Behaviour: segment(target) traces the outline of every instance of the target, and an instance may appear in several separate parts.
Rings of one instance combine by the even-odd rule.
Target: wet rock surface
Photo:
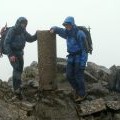
[[[119,81],[120,78],[119,73],[120,67],[118,66],[113,66],[109,69],[102,66],[96,65],[95,63],[89,62],[85,72],[86,86],[86,90],[88,94],[85,100],[79,103],[75,103],[73,97],[73,91],[70,85],[66,79],[65,70],[66,64],[66,60],[61,58],[57,59],[57,75],[56,82],[57,88],[54,90],[42,91],[39,86],[38,71],[38,67],[37,62],[35,62],[31,63],[31,65],[25,68],[23,74],[22,78],[23,82],[22,87],[23,100],[19,100],[11,101],[11,99],[14,95],[12,91],[12,79],[11,79],[7,82],[0,80],[0,120],[120,120],[120,94],[118,88],[120,88]]]

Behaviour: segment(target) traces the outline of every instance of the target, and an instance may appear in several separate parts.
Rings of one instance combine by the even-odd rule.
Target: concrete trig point
[[[40,89],[45,90],[52,90],[55,86],[54,82],[56,77],[56,35],[54,34],[52,34],[47,30],[43,31],[38,31],[37,35],[38,43],[38,61],[39,77]]]

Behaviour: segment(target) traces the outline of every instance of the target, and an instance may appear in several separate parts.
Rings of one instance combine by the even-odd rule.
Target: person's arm
[[[51,33],[53,33],[57,34],[61,37],[65,39],[67,38],[67,36],[65,30],[65,29],[58,27],[54,26],[56,27],[52,27],[50,30]]]
[[[33,35],[29,34],[26,30],[25,33],[25,37],[27,42],[32,42],[37,40],[37,32]]]

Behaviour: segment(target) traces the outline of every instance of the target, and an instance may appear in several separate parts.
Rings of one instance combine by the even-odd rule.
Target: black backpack
[[[4,47],[4,41],[9,29],[12,27],[8,27],[6,26],[2,28],[0,34],[1,35],[0,42],[0,57],[4,56],[2,55],[5,54],[6,55],[7,54]]]
[[[90,28],[86,28],[85,26],[78,26],[78,29],[84,32],[86,36],[85,42],[84,45],[86,49],[87,53],[88,53],[92,54],[93,48],[92,41],[91,37]]]

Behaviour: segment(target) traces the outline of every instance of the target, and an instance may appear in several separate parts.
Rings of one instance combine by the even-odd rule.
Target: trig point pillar
[[[43,31],[38,31],[37,35],[38,43],[38,64],[39,74],[39,78],[40,88],[43,90],[50,90],[54,88],[55,86],[54,82],[56,77],[56,35],[54,34],[52,34],[47,30]]]

